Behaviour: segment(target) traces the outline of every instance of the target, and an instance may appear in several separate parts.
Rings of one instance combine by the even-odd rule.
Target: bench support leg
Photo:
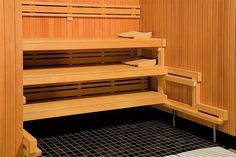
[[[216,130],[216,124],[213,124],[213,141],[215,144],[217,139]]]
[[[176,110],[173,110],[173,119],[172,124],[174,128],[176,125]]]

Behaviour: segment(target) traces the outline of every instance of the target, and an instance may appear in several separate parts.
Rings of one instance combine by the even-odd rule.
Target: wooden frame
[[[192,89],[192,103],[191,105],[187,104],[177,101],[169,99],[168,99],[166,103],[163,104],[163,106],[183,113],[202,119],[211,122],[215,124],[222,124],[226,121],[228,120],[228,111],[201,103],[200,98],[200,84],[202,79],[201,77],[201,73],[175,68],[168,67],[168,75],[167,75],[162,78],[166,81],[172,82],[180,84],[187,86],[190,86]]]
[[[23,86],[22,79],[23,81],[22,56],[22,32],[19,30],[22,30],[21,13],[21,5],[19,0],[2,0],[0,3],[0,55],[1,53],[0,61],[0,157],[22,157],[23,151],[22,152],[23,124],[22,116],[23,103],[22,105]]]
[[[23,130],[23,153],[24,157],[37,157],[42,155],[42,151],[37,147],[37,140],[30,134],[25,130]]]
[[[23,49],[24,53],[28,53],[42,51],[51,51],[51,53],[64,50],[71,51],[78,51],[85,50],[85,54],[93,50],[97,51],[101,49],[134,49],[143,48],[156,49],[161,48],[160,51],[153,51],[156,55],[161,57],[154,58],[157,65],[142,67],[137,67],[126,65],[120,63],[115,65],[84,66],[76,67],[51,68],[24,70],[24,87],[41,85],[65,83],[89,81],[115,79],[122,79],[127,78],[127,79],[150,76],[161,76],[167,74],[167,67],[164,66],[163,55],[166,44],[165,40],[156,38],[148,39],[130,39],[108,38],[106,39],[92,39],[70,40],[55,39],[51,40],[34,39],[32,40],[24,40]],[[48,118],[95,112],[118,109],[141,106],[160,104],[165,103],[167,98],[166,95],[157,91],[154,92],[150,91],[135,92],[129,91],[131,92],[101,96],[94,96],[90,98],[79,98],[79,99],[44,102],[27,103],[24,107],[24,120],[27,121]],[[99,91],[101,89],[95,89]]]
[[[66,17],[69,19],[81,17],[87,17],[106,18],[140,18],[140,6],[116,5],[97,5],[87,4],[65,3],[43,2],[28,1],[24,1],[22,4],[22,15],[24,16],[41,17]]]

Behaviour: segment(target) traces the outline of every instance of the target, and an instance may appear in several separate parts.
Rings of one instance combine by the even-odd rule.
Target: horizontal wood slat
[[[51,99],[57,99],[81,97],[96,96],[107,94],[121,93],[125,92],[140,91],[148,90],[148,86],[149,86],[147,77],[139,78],[129,78],[125,79],[107,80],[88,82],[77,82],[65,84],[56,84],[46,85],[30,86],[26,86],[24,89],[24,95],[25,95],[27,99],[27,103],[34,101],[47,101]]]
[[[59,83],[66,83],[78,81],[92,81],[96,80],[113,79],[124,78],[135,77],[154,76],[163,75],[167,74],[167,67],[161,66],[155,65],[157,66],[147,67],[134,67],[126,65],[118,64],[116,65],[92,66],[84,67],[60,68],[40,69],[27,70],[24,70],[24,85],[38,85],[42,84]]]
[[[140,5],[113,5],[103,4],[105,5],[92,3],[90,4],[84,4],[74,3],[58,2],[51,2],[29,1],[24,1],[23,0],[22,5],[36,5],[45,6],[43,5],[52,6],[70,6],[81,7],[85,7],[89,6],[95,8],[101,8],[99,7],[104,6],[108,8],[133,8],[140,9]]]
[[[181,84],[188,86],[195,87],[197,84],[195,80],[190,79],[186,78],[173,75],[167,74],[169,75],[165,75],[164,78],[166,81],[173,82]]]
[[[190,105],[177,101],[171,100],[170,99],[164,104],[163,105],[163,106],[180,112],[193,116],[197,118],[203,119],[203,120],[217,124],[222,124],[220,125],[224,124],[225,120],[220,117],[217,117],[217,115],[213,115],[205,113],[202,113],[197,110],[192,109],[192,108],[188,106]]]
[[[54,66],[68,66],[79,65],[98,64],[102,64],[121,63],[121,61],[129,58],[136,57],[137,55],[137,51],[133,49],[119,49],[115,50],[108,50],[82,51],[35,51],[29,52],[31,51],[24,52],[24,67],[27,68],[31,67]]]
[[[167,95],[161,94],[157,92],[153,92],[149,91],[151,92],[144,92],[124,94],[113,95],[96,97],[70,100],[66,100],[49,102],[41,103],[37,103],[26,105],[24,105],[24,121],[49,118],[61,116],[75,115],[78,114],[89,113],[103,111],[126,108],[158,104],[165,103],[167,99]]]
[[[126,5],[122,6],[123,5],[99,5],[68,3],[63,3],[43,2],[30,2],[26,1],[22,3],[22,15],[25,16],[36,16],[41,17],[39,16],[45,17],[43,16],[50,17],[100,17],[105,18],[103,17],[112,18],[140,18],[140,6],[136,5],[129,5],[131,6]]]
[[[25,39],[23,43],[23,50],[26,51],[36,51],[57,50],[89,50],[100,49],[104,49],[135,48],[158,48],[165,47],[166,45],[166,40],[164,39],[155,38],[147,39],[133,39],[113,38],[104,38],[100,39],[93,38],[89,39]]]

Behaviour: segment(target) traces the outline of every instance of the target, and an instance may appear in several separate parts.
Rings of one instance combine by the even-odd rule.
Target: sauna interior
[[[198,137],[190,131],[202,132],[206,131],[201,139],[205,145],[199,148],[211,147],[215,146],[213,152],[223,148],[233,156],[236,143],[236,85],[235,81],[236,51],[235,43],[236,25],[236,0],[1,0],[0,5],[0,150],[0,157],[79,156],[161,156],[175,155],[193,150],[175,146],[179,143],[170,144],[175,141],[165,143],[169,136],[178,137],[179,133],[185,137],[189,137],[185,147],[189,147]],[[83,131],[87,134],[91,132],[94,137],[86,144],[96,142],[97,137],[104,139],[107,134],[116,140],[121,140],[125,133],[129,138],[118,144],[119,148],[112,147],[112,139],[105,150],[101,147],[90,151],[96,151],[95,155],[85,149],[78,151],[76,147],[68,142],[66,150],[55,144],[61,143],[60,139],[66,141],[59,135],[50,135],[47,142],[36,136],[30,130],[36,130],[38,135],[47,132],[47,127],[56,126],[55,132],[67,124],[82,125],[62,118],[85,116],[89,117],[96,114],[100,117],[104,114],[115,116],[116,112],[127,112],[131,119],[132,110],[141,110],[149,115],[153,114],[157,121],[152,122],[122,125],[122,128],[131,128],[134,138],[129,137],[127,129],[119,129],[117,125],[118,134],[112,134],[112,126],[104,127],[108,133],[103,135],[95,131],[99,129]],[[150,134],[151,141],[155,144],[142,147],[142,142],[132,147],[128,139],[135,139],[139,136],[145,139],[150,137],[143,134]],[[74,141],[86,137],[79,131],[69,139]],[[169,120],[159,123],[158,116],[165,120],[161,115],[166,116]],[[181,132],[181,126],[190,127],[185,133]],[[53,145],[48,144],[51,138],[58,141]],[[135,115],[140,119],[145,118],[145,114]],[[157,139],[163,141],[163,149]],[[168,150],[164,155],[164,144]],[[163,124],[167,129],[160,129]],[[224,142],[229,144],[224,148]],[[83,145],[78,141],[78,146]],[[109,119],[108,115],[103,119]],[[43,125],[50,121],[49,125]],[[50,154],[49,148],[54,155]],[[225,149],[231,146],[230,150]],[[173,130],[171,135],[169,130]],[[211,157],[206,155],[202,157]]]

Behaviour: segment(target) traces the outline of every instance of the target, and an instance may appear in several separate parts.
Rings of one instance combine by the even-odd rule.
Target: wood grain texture
[[[22,74],[23,76],[22,67],[22,55],[21,46],[22,48],[21,37],[21,21],[20,0],[4,0],[0,2],[0,55],[1,53],[0,62],[0,157],[11,157],[22,156],[22,151],[21,147],[22,139],[22,125],[23,127],[22,118],[23,108],[22,103],[23,93],[23,89]]]
[[[89,50],[108,49],[112,49],[133,48],[162,48],[166,46],[166,40],[164,39],[155,38],[145,39],[131,39],[133,40],[122,38],[104,38],[100,39],[96,38],[90,38],[88,39],[76,39],[78,40],[61,39],[45,40],[47,39],[39,40],[35,39],[29,40],[24,40],[23,43],[23,50],[26,51],[37,51],[56,50],[54,51],[63,50]]]
[[[45,17],[64,17],[71,18],[68,20],[73,20],[72,16],[73,17],[84,17],[111,18],[140,18],[140,6],[138,5],[117,5],[89,4],[67,3],[45,2],[37,2],[33,1],[35,2],[23,2],[22,5],[22,15],[24,16]]]
[[[92,66],[83,67],[61,68],[42,69],[24,70],[24,84],[25,86],[30,85],[51,84],[56,83],[66,83],[73,82],[86,81],[103,80],[107,79],[126,78],[133,77],[154,76],[158,76],[167,74],[168,69],[166,67],[158,65],[154,66],[146,67],[135,67],[127,65],[120,64],[116,64],[114,65]]]
[[[130,92],[141,92],[149,89],[149,80],[151,80],[147,77],[141,77],[137,78],[132,78],[120,79],[106,80],[94,81],[76,82],[70,83],[42,85],[36,86],[28,86],[24,87],[24,94],[26,98],[27,102],[27,104],[30,104],[34,102],[46,102],[52,100],[58,100],[80,98],[91,97],[106,95],[118,94]]]
[[[24,38],[78,38],[105,37],[116,37],[118,33],[130,31],[139,30],[139,19],[121,19],[99,18],[74,18],[73,21],[69,21],[65,18],[41,17],[23,17],[23,34]],[[139,5],[139,0],[128,0],[130,1],[124,0],[57,0],[57,2],[79,3],[80,4],[95,4],[116,5]],[[42,2],[56,2],[53,0],[45,0]],[[33,0],[36,1],[43,1],[41,0]]]
[[[31,105],[25,105],[24,108],[24,121],[27,121],[41,119],[64,116],[80,114],[98,112],[112,110],[128,108],[136,107],[145,106],[156,104],[161,104],[166,102],[167,96],[163,94],[157,92],[149,91],[145,91],[143,92],[138,92],[123,94],[110,95],[97,97],[93,97],[78,99],[64,100],[48,102],[40,103],[35,103]]]
[[[229,121],[222,127],[220,129],[229,134],[236,136],[236,123],[235,86],[235,0],[162,0],[141,0],[141,10],[142,14],[141,23],[141,31],[153,31],[154,37],[167,38],[167,45],[165,62],[167,66],[176,67],[201,72],[203,78],[201,86],[201,101],[206,104],[229,110]],[[191,100],[190,89],[183,86],[174,84],[173,83],[168,85],[167,89],[169,97],[191,104]],[[194,121],[201,122],[201,121],[194,119]]]
[[[37,146],[37,139],[36,139],[30,134],[25,130],[23,130],[23,142],[22,142],[24,147],[23,150],[24,157],[35,157],[42,156],[42,152]]]

